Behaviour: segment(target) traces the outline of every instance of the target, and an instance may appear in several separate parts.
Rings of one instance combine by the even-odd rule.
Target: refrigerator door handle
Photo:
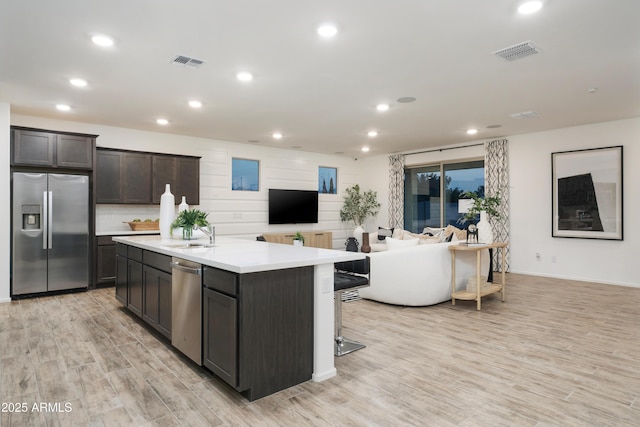
[[[52,249],[52,233],[53,214],[52,216],[53,210],[53,198],[52,191],[49,191],[48,194],[49,201],[48,205],[49,208],[47,214],[47,218],[48,226],[47,224],[48,234],[48,249]]]
[[[46,191],[44,191],[43,194],[43,203],[42,214],[44,217],[44,221],[42,221],[43,227],[43,237],[42,248],[47,250],[48,223],[46,219],[47,217],[48,219],[48,195]]]

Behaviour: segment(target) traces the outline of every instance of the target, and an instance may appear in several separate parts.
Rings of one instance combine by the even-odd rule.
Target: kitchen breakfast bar
[[[162,239],[158,236],[116,236],[116,298],[133,313],[170,340],[173,346],[199,365],[203,365],[251,401],[308,380],[322,381],[337,375],[334,363],[334,263],[362,259],[366,256],[361,253],[262,242],[230,237],[218,237],[213,245],[207,240]]]

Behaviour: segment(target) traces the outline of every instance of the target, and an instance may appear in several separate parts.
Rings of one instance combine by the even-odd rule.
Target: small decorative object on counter
[[[160,210],[159,225],[161,237],[163,239],[169,239],[171,236],[171,225],[175,218],[175,199],[174,195],[170,192],[170,184],[166,184],[165,193],[162,194],[160,202]]]
[[[348,251],[354,252],[358,252],[358,247],[359,245],[357,239],[354,237],[348,237],[345,243],[346,249]]]
[[[190,209],[189,208],[189,206],[186,201],[186,196],[182,196],[182,198],[181,202],[178,207],[178,213],[182,212],[182,211]]]
[[[304,237],[301,232],[296,232],[295,236],[293,238],[293,245],[296,246],[304,246]]]
[[[371,248],[369,242],[369,233],[367,232],[363,232],[362,237],[362,241],[361,252],[366,253],[367,253],[371,252]]]
[[[478,227],[474,224],[470,224],[467,229],[467,244],[477,244],[478,242]]]
[[[205,227],[209,225],[207,219],[208,213],[195,209],[190,210],[188,209],[179,213],[178,217],[171,223],[170,232],[174,230],[173,229],[181,227],[184,240],[190,240],[193,234],[194,226]]]

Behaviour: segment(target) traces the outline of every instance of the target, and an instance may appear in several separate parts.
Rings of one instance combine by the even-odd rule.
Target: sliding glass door
[[[450,223],[462,229],[463,225],[458,220],[464,215],[460,210],[458,201],[463,193],[469,191],[478,193],[480,196],[484,196],[484,160],[479,160],[454,163],[445,163],[434,165],[405,168],[404,228],[410,231],[418,233],[423,231],[424,227],[444,227]]]

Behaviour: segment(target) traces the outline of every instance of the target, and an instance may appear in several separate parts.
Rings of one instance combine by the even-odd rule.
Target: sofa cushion
[[[417,238],[405,240],[388,237],[386,239],[388,250],[394,250],[418,245],[419,241]]]
[[[389,250],[386,243],[370,243],[371,251],[372,252],[381,252]]]
[[[466,230],[462,230],[452,225],[448,225],[445,229],[443,234],[442,237],[447,237],[447,238],[451,235],[449,234],[455,233],[456,237],[455,241],[456,240],[466,240]],[[450,240],[447,241],[451,241],[451,238]]]

